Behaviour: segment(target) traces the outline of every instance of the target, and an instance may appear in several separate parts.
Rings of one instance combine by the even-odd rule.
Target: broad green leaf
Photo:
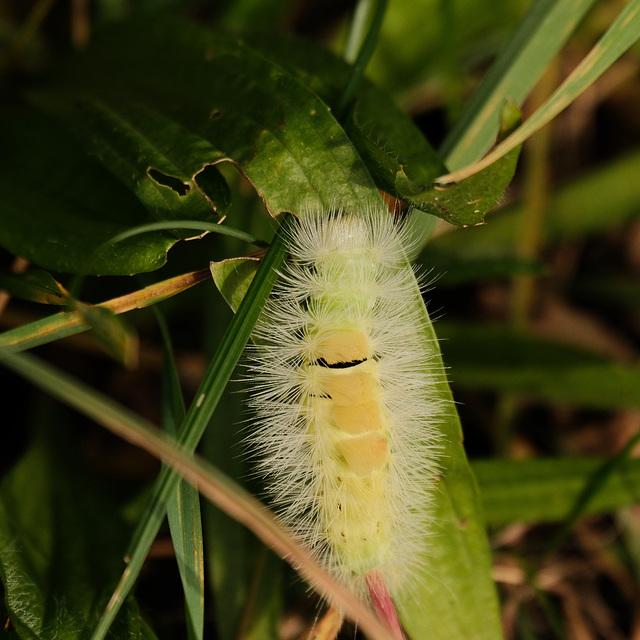
[[[441,152],[450,170],[455,170],[480,158],[494,141],[499,127],[500,116],[506,96],[520,106],[528,95],[550,62],[571,35],[584,16],[594,4],[594,0],[534,0],[528,12],[511,38],[486,74],[441,147]]]
[[[415,193],[406,197],[423,211],[443,218],[449,222],[462,226],[469,226],[482,223],[486,213],[496,206],[502,198],[514,175],[521,148],[516,147],[491,165],[457,184],[443,187],[431,185],[430,189],[421,193]],[[518,109],[510,100],[504,102],[501,114],[500,138],[504,137],[520,123],[521,117]],[[410,184],[403,187],[410,193],[415,187]]]
[[[443,381],[438,392],[446,407],[442,425],[442,476],[434,496],[434,514],[432,536],[427,536],[421,561],[426,568],[426,574],[420,582],[410,589],[399,605],[402,620],[410,637],[438,639],[495,640],[502,637],[497,596],[491,577],[491,555],[487,540],[479,493],[462,445],[463,438],[459,419],[448,387],[436,336],[417,285],[411,303],[420,309],[423,319],[422,326],[417,328],[433,351],[430,366],[436,378]]]
[[[450,378],[453,384],[463,387],[525,394],[551,402],[567,403],[587,407],[612,409],[640,407],[640,366],[617,364],[590,352],[519,333],[508,329],[460,323],[440,322],[438,328],[446,363],[450,368]]]
[[[147,19],[139,22],[130,21],[97,34],[91,48],[84,55],[72,58],[56,80],[55,88],[42,95],[55,96],[53,111],[60,117],[58,106],[64,104],[69,113],[78,99],[90,99],[104,109],[117,110],[119,116],[129,123],[137,123],[140,111],[156,112],[153,122],[171,123],[175,130],[188,132],[194,150],[200,144],[207,149],[198,156],[207,164],[229,161],[236,165],[248,178],[274,216],[283,211],[303,212],[320,206],[381,205],[367,172],[344,133],[320,100],[282,68],[241,42],[179,20]],[[143,134],[156,146],[161,147],[166,135],[163,128],[150,127]],[[88,120],[85,125],[93,132],[96,125]],[[50,108],[43,100],[40,108]],[[132,145],[127,153],[134,154]]]
[[[483,506],[488,525],[499,526],[515,522],[528,522],[532,523],[560,521],[567,517],[580,494],[591,478],[606,461],[592,458],[544,458],[525,460],[476,460],[471,464],[480,488]],[[640,460],[628,459],[607,477],[600,489],[585,507],[584,514],[607,513],[640,502]]]
[[[356,92],[354,105],[345,118],[344,128],[379,188],[398,197],[403,195],[398,190],[398,184],[410,184],[414,190],[426,190],[432,185],[433,181],[445,168],[442,161],[421,132],[406,114],[400,110],[386,92],[363,79]],[[282,37],[276,40],[254,37],[250,38],[252,44],[296,75],[298,79],[321,97],[323,101],[333,109],[338,107],[342,88],[349,78],[350,68],[343,60],[316,46],[292,37]]]
[[[117,92],[109,96],[109,103],[82,93],[58,96],[55,92],[43,91],[32,98],[40,108],[54,114],[67,128],[89,155],[94,157],[136,195],[153,220],[178,220],[185,219],[213,221],[215,212],[225,214],[228,208],[230,196],[226,183],[212,164],[224,156],[202,138],[150,108],[131,101],[120,104]],[[178,230],[179,235],[185,235],[182,230]]]
[[[358,89],[352,110],[345,118],[344,127],[379,188],[431,215],[442,218],[456,225],[466,226],[480,223],[488,211],[498,204],[513,176],[519,152],[515,150],[479,175],[454,186],[436,189],[433,181],[446,169],[444,163],[412,121],[395,106],[387,94],[364,80]],[[318,93],[332,108],[338,107],[341,84],[349,79],[349,67],[342,61],[321,50],[291,38],[281,38],[275,45],[264,40],[255,40],[264,52],[297,74],[301,81]],[[504,131],[511,131],[519,121],[519,112],[509,103],[501,105]]]
[[[84,152],[49,119],[33,113],[2,122],[3,153],[0,158],[0,243],[6,249],[50,270],[61,272],[79,272],[90,263],[94,273],[126,274],[157,269],[166,262],[166,253],[178,239],[165,231],[125,241],[115,246],[104,247],[103,242],[128,228],[149,221],[149,215],[130,192]]]
[[[43,304],[56,305],[64,305],[70,303],[70,296],[67,290],[47,272],[40,270],[30,270],[23,274],[18,274],[4,273],[0,274],[0,289],[6,291],[11,295],[26,300]]]
[[[0,484],[0,575],[4,584],[6,606],[13,626],[22,640],[37,640],[43,638],[58,638],[62,640],[76,640],[89,634],[110,595],[109,585],[115,576],[127,531],[114,504],[110,503],[103,489],[91,484],[87,470],[80,468],[63,443],[65,430],[61,428],[48,432],[41,430],[27,452]],[[113,628],[114,637],[124,637],[141,640],[151,640],[156,637],[140,618],[135,603],[128,600]]]

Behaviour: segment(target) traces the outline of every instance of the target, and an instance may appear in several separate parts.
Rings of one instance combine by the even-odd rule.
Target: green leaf
[[[444,163],[412,121],[396,107],[387,94],[364,80],[356,93],[356,101],[344,124],[345,129],[379,188],[431,215],[442,218],[454,224],[465,226],[480,223],[487,212],[499,203],[514,173],[519,153],[516,149],[480,174],[452,187],[437,190],[433,181],[446,170]],[[349,67],[341,60],[324,51],[291,38],[280,38],[276,43],[256,38],[251,40],[268,55],[293,72],[308,86],[316,92],[332,107],[338,107],[341,83],[346,82],[349,76]],[[515,128],[520,121],[520,114],[511,101],[501,100],[502,137]]]
[[[119,275],[156,269],[165,264],[167,251],[176,241],[175,237],[164,231],[125,241],[115,246],[103,247],[104,241],[133,226],[149,221],[148,215],[132,193],[86,154],[49,119],[34,113],[26,113],[18,118],[4,122],[0,128],[3,140],[3,152],[0,158],[0,242],[4,248],[50,270],[61,272],[78,272],[91,263],[93,273]]]
[[[456,410],[447,385],[442,383],[437,394],[447,408],[441,424],[444,467],[443,474],[434,496],[434,539],[427,537],[422,555],[418,562],[427,568],[420,580],[397,603],[404,624],[411,637],[441,639],[457,638],[494,640],[501,636],[496,595],[490,575],[490,554],[485,533],[479,497],[462,445],[462,433]],[[416,329],[422,332],[426,344],[431,345],[430,373],[443,381],[445,376],[437,340],[417,284],[411,302],[419,311],[423,323]],[[233,272],[233,265],[225,264],[219,279],[223,286],[245,286],[245,277]],[[425,484],[429,486],[431,479],[425,477]],[[233,292],[228,292],[227,297],[233,299]],[[427,504],[415,507],[429,508]],[[422,606],[428,601],[429,607]]]
[[[218,262],[210,262],[210,268],[212,277],[216,286],[232,310],[236,312],[249,287],[259,265],[258,259],[244,258],[237,258]]]
[[[517,147],[488,167],[455,185],[449,186],[430,185],[428,190],[416,193],[416,186],[407,183],[398,175],[398,189],[411,202],[423,211],[443,218],[449,222],[461,226],[470,226],[483,223],[485,214],[499,203],[514,175],[521,148]],[[520,124],[520,112],[511,101],[506,100],[501,111],[501,138]]]
[[[55,96],[71,108],[78,96],[95,100],[110,109],[116,109],[129,122],[137,122],[136,114],[142,108],[157,112],[157,122],[171,122],[182,131],[189,132],[195,149],[200,139],[207,150],[200,155],[204,163],[232,162],[246,175],[273,215],[286,211],[301,212],[321,206],[329,207],[360,202],[362,206],[379,206],[379,199],[373,196],[371,180],[344,133],[321,101],[283,69],[241,42],[181,20],[146,19],[142,22],[130,21],[99,33],[86,54],[72,58],[56,82]],[[158,147],[165,134],[151,127],[143,133]]]
[[[636,365],[625,365],[612,362],[594,353],[526,335],[505,328],[481,326],[464,323],[440,322],[438,327],[445,359],[450,371],[452,383],[461,387],[525,394],[551,402],[558,402],[603,409],[640,407],[640,367]]]
[[[230,193],[226,183],[212,164],[224,156],[202,138],[150,108],[131,101],[121,104],[116,93],[109,96],[109,104],[97,98],[79,93],[58,94],[54,90],[34,94],[33,101],[42,109],[52,114],[65,125],[88,154],[94,157],[136,195],[153,220],[176,220],[187,219],[211,221],[216,211],[222,215],[229,209]]]
[[[360,82],[351,111],[345,119],[344,128],[379,188],[400,198],[404,195],[398,191],[398,183],[409,184],[417,191],[428,189],[434,181],[446,168],[441,159],[411,119],[398,108],[388,94],[365,79]],[[334,110],[338,107],[341,95],[340,90],[348,80],[352,69],[344,61],[325,50],[293,37],[282,37],[275,40],[253,36],[250,41],[267,55],[296,75],[299,80],[316,93]]]
[[[26,300],[43,304],[56,305],[68,305],[71,299],[68,291],[47,272],[42,270],[31,270],[23,274],[16,274],[4,273],[0,274],[0,288],[6,291],[11,295]]]
[[[635,152],[596,169],[559,188],[551,194],[545,218],[543,234],[543,245],[548,246],[561,240],[591,236],[605,230],[615,229],[636,218],[640,209],[640,184],[636,178],[640,173],[640,153]],[[435,259],[454,259],[461,262],[472,260],[505,258],[516,254],[523,213],[521,205],[513,205],[491,216],[489,224],[483,227],[452,231],[432,240],[424,253],[426,261],[431,254],[435,254]]]
[[[544,458],[525,460],[477,460],[471,464],[480,487],[485,515],[489,524],[496,527],[515,522],[528,522],[532,523],[561,521],[566,518],[589,482],[608,461],[591,458]],[[640,499],[640,461],[636,459],[626,459],[607,476],[597,492],[593,495],[583,511],[584,515],[609,512],[638,503]]]
[[[81,468],[69,454],[67,445],[63,443],[65,430],[61,428],[49,433],[41,430],[25,455],[3,480],[0,486],[0,575],[4,584],[6,606],[13,626],[22,640],[49,638],[72,640],[87,636],[110,595],[107,587],[113,579],[127,531],[114,505],[109,502],[104,489],[91,485],[89,471]],[[113,628],[114,637],[134,638],[140,640],[152,640],[155,636],[140,618],[135,602],[128,600]]]
[[[443,382],[438,391],[438,397],[445,403],[446,411],[442,419],[443,473],[434,496],[433,537],[427,536],[421,560],[427,570],[421,581],[410,589],[399,605],[402,620],[410,637],[440,639],[463,638],[467,640],[495,640],[502,637],[497,596],[491,576],[491,555],[487,539],[479,494],[462,445],[463,438],[459,419],[447,384]],[[418,328],[433,351],[430,367],[436,379],[446,380],[437,339],[417,285],[411,304],[420,309],[423,319],[422,326]]]

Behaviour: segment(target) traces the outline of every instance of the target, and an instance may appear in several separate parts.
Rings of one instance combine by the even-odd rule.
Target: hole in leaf
[[[214,204],[216,211],[220,214],[225,213],[229,207],[231,198],[229,188],[226,182],[216,167],[212,165],[206,165],[195,177],[195,181],[198,189]]]
[[[160,185],[168,187],[177,193],[181,197],[186,195],[190,189],[189,185],[174,177],[163,173],[150,167],[147,171],[150,178]]]

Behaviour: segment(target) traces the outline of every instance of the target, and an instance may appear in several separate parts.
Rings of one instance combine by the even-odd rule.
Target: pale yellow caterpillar
[[[392,596],[409,589],[421,570],[416,561],[431,527],[428,505],[438,464],[438,416],[442,410],[434,392],[437,382],[429,369],[434,345],[427,344],[420,329],[424,316],[414,302],[419,292],[414,272],[407,260],[406,234],[385,211],[363,213],[332,212],[303,216],[289,238],[290,257],[261,316],[254,335],[257,345],[250,355],[251,404],[258,417],[250,441],[259,458],[259,472],[266,477],[274,505],[284,523],[290,527],[327,569],[360,596],[365,596],[371,573],[381,577]]]

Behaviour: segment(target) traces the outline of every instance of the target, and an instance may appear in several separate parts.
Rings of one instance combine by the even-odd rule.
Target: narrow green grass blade
[[[204,556],[202,522],[199,494],[197,489],[182,479],[168,502],[167,513],[171,535],[183,588],[188,616],[187,626],[189,638],[202,640],[204,631]],[[160,327],[164,345],[163,379],[162,390],[162,426],[164,431],[175,438],[179,427],[186,415],[186,411],[173,351],[169,330],[164,316],[156,305],[153,309]]]
[[[216,223],[204,221],[192,220],[165,220],[141,225],[127,230],[115,236],[105,243],[105,245],[112,245],[127,239],[153,231],[164,230],[194,230],[202,233],[206,231],[232,237],[260,247],[265,247],[266,243],[241,230]]]
[[[29,354],[9,354],[1,361],[4,365],[62,401],[80,411],[114,433],[171,465],[176,470],[166,473],[169,477],[169,492],[174,489],[180,478],[179,473],[217,506],[250,529],[279,554],[290,562],[312,584],[323,594],[329,594],[372,640],[392,640],[388,631],[368,608],[327,574],[291,536],[259,501],[232,480],[190,452],[188,444],[171,439],[135,413],[119,405],[103,394],[87,386],[79,380]],[[122,594],[120,590],[112,596],[109,608],[120,607],[118,599]],[[241,308],[236,316],[247,316]],[[265,273],[256,275],[256,280],[262,280]],[[132,570],[130,561],[127,571]]]
[[[365,37],[353,62],[351,73],[343,89],[336,112],[337,119],[342,122],[347,114],[348,108],[361,81],[368,63],[375,50],[380,30],[389,0],[360,0],[354,20],[354,31],[359,30],[359,25],[363,22],[371,21]]]
[[[506,97],[521,105],[551,60],[565,43],[596,0],[536,0],[514,35],[489,70],[466,106],[464,111],[447,137],[440,150],[450,171],[454,171],[480,158],[494,142],[499,126],[500,114]]]
[[[198,444],[237,363],[265,301],[277,277],[278,271],[285,259],[285,244],[286,228],[295,218],[289,214],[285,218],[283,233],[276,235],[237,313],[231,322],[223,340],[208,368],[196,396],[179,431],[179,443],[189,452],[193,452]],[[104,638],[122,602],[133,586],[152,543],[165,516],[167,502],[179,482],[179,475],[167,469],[163,469],[155,483],[147,508],[133,536],[127,555],[127,566],[110,602],[95,630],[92,639],[97,640]]]
[[[549,122],[562,111],[592,84],[621,56],[640,38],[640,0],[630,0],[605,33],[578,66],[545,103],[520,127],[481,160],[439,178],[438,182],[442,184],[454,183],[464,179],[487,167],[523,142]]]
[[[78,312],[61,312],[0,334],[0,350],[15,352],[26,350],[66,337],[77,334],[90,329],[89,325]],[[108,301],[98,305],[118,314],[150,306],[179,293],[209,278],[210,274],[208,270],[183,274],[148,286],[138,291]]]

